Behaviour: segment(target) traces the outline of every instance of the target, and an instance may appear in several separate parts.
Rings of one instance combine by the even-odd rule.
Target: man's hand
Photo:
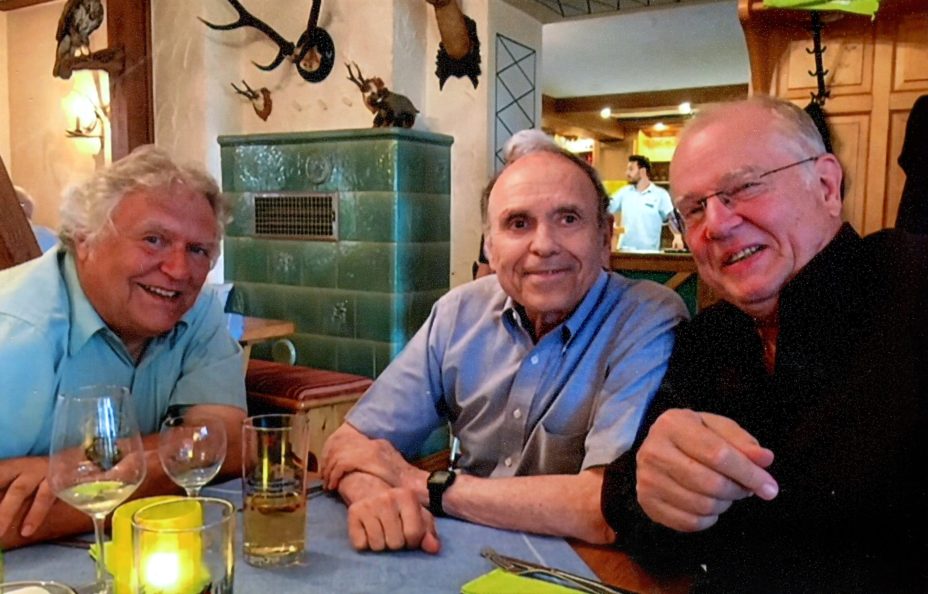
[[[425,552],[432,554],[438,553],[441,546],[431,513],[419,504],[416,494],[409,490],[400,488],[392,488],[372,496],[355,502],[348,509],[348,532],[350,540],[355,549],[377,551],[421,548]]]
[[[682,234],[678,233],[672,233],[673,236],[671,248],[675,250],[682,250],[686,248]]]
[[[20,533],[23,537],[30,537],[45,520],[56,499],[46,480],[48,461],[46,457],[13,458],[0,461],[0,489],[2,496],[0,503],[0,534],[4,534],[20,513],[22,508],[31,501],[31,505],[22,522]]]
[[[760,446],[755,438],[729,418],[711,414],[678,409],[666,411],[655,421],[637,454],[637,495],[639,504],[653,521],[679,531],[688,532],[703,530],[715,524],[720,516],[737,500],[756,495],[765,500],[776,498],[779,488],[775,480],[764,470],[773,462],[773,452]]]
[[[420,482],[424,488],[427,474],[406,462],[400,453],[386,440],[374,440],[367,437],[346,422],[328,439],[323,449],[322,476],[326,488],[330,490],[337,489],[340,481],[347,474],[353,472],[363,472],[379,478],[393,487],[406,486]]]

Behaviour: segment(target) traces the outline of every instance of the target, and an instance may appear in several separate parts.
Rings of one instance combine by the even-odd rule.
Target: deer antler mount
[[[236,21],[223,25],[214,24],[200,18],[201,22],[215,30],[225,31],[248,27],[255,28],[269,37],[278,47],[278,53],[271,63],[264,65],[253,62],[256,67],[265,71],[272,71],[287,59],[294,63],[296,69],[302,78],[309,82],[320,82],[328,76],[332,69],[335,59],[334,42],[326,30],[318,26],[318,19],[321,8],[321,0],[313,0],[307,27],[295,43],[288,41],[271,27],[253,15],[237,0],[228,0],[229,4],[235,9],[239,16]]]

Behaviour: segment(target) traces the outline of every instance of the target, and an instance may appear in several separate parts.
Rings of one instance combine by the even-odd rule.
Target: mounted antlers
[[[246,27],[252,27],[267,35],[278,47],[278,54],[271,63],[264,65],[253,62],[256,67],[265,71],[270,71],[276,68],[286,59],[290,59],[303,79],[309,82],[320,82],[326,78],[334,65],[335,53],[334,44],[331,37],[325,29],[317,26],[322,0],[314,0],[306,28],[295,44],[286,40],[271,27],[247,11],[238,0],[228,0],[229,4],[235,9],[240,18],[230,24],[218,25],[199,18],[207,26],[215,30],[226,31]]]
[[[245,90],[239,89],[234,83],[230,83],[234,90],[239,94],[247,98],[251,103],[255,112],[262,120],[266,121],[271,113],[273,104],[270,92],[267,88],[262,87],[257,91],[253,90],[246,81],[242,80]],[[259,108],[259,101],[263,104]]]

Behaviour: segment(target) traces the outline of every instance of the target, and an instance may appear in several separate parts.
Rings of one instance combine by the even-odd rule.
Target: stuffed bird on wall
[[[82,50],[89,52],[89,35],[102,24],[104,12],[102,0],[67,0],[59,20],[56,36],[57,44],[56,58],[53,70],[54,76],[66,79],[70,77],[71,69],[68,63],[72,57]]]

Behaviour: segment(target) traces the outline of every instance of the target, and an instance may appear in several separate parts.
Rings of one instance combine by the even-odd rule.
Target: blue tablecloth
[[[259,569],[247,565],[241,558],[241,514],[238,518],[235,577],[235,590],[238,594],[343,593],[361,594],[394,592],[431,594],[459,592],[463,584],[492,569],[492,565],[479,555],[480,548],[488,545],[507,555],[538,562],[589,577],[596,577],[563,539],[498,530],[447,518],[438,518],[438,529],[442,544],[442,551],[435,556],[416,551],[373,553],[358,553],[351,547],[346,530],[346,508],[336,497],[324,495],[310,499],[308,510],[307,552],[301,565],[282,569]],[[11,551],[5,556],[7,580],[53,579],[73,584],[89,583],[93,580],[94,566],[86,550],[53,544],[44,544]],[[239,506],[241,495],[235,484],[204,489],[204,495],[224,497]]]

